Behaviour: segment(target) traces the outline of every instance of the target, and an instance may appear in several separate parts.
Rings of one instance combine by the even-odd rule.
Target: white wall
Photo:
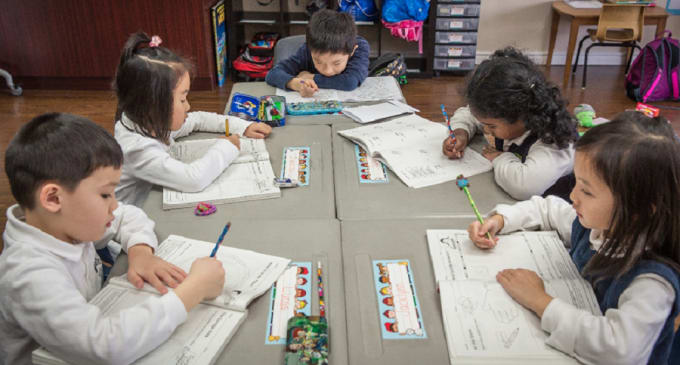
[[[522,50],[538,64],[545,64],[547,56],[552,14],[551,8],[552,0],[481,0],[481,8],[477,52],[478,62],[487,57],[496,49],[511,45]],[[624,60],[623,51],[618,48],[595,47],[591,51],[589,57],[589,64],[623,64]],[[553,57],[553,64],[563,65],[565,60],[569,33],[570,21],[561,17]],[[671,15],[668,19],[666,28],[674,33],[675,38],[680,37],[680,17]],[[645,26],[642,45],[654,39],[655,26]],[[584,26],[579,29],[578,41],[584,36],[588,27]],[[666,0],[656,0],[659,5],[665,5]]]

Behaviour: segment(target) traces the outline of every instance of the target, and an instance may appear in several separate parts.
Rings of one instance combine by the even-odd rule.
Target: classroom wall
[[[537,63],[544,64],[547,57],[552,14],[551,8],[552,0],[481,0],[480,26],[478,37],[478,61],[487,57],[496,49],[511,45],[522,49]],[[624,60],[623,51],[618,48],[605,48],[601,47],[592,49],[589,56],[589,64],[597,64],[610,65],[623,64]],[[563,65],[566,55],[570,22],[561,17],[553,57],[553,64]],[[675,37],[680,37],[680,16],[669,16],[666,28],[672,31]],[[655,32],[655,26],[645,26],[643,37],[643,45],[652,40]],[[578,41],[586,34],[587,27],[580,27]],[[664,0],[657,0],[658,5],[665,4]]]

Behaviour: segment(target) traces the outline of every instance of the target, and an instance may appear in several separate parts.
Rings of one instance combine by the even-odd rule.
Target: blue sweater
[[[354,53],[349,59],[345,69],[342,73],[329,77],[320,74],[314,66],[310,51],[307,47],[306,43],[302,45],[294,55],[289,58],[278,63],[268,72],[265,79],[268,84],[284,90],[287,90],[286,84],[304,70],[314,74],[314,80],[319,88],[343,90],[344,91],[351,91],[361,85],[368,75],[369,57],[370,47],[367,41],[361,37],[357,37],[357,48]]]

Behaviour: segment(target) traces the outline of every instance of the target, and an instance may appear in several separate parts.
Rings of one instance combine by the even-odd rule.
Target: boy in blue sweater
[[[352,17],[346,13],[326,9],[314,13],[309,22],[306,31],[306,41],[293,56],[276,64],[269,72],[266,77],[267,83],[278,88],[298,91],[304,97],[312,96],[320,88],[324,88],[351,91],[358,87],[368,75],[370,46],[364,38],[357,36],[357,28]]]

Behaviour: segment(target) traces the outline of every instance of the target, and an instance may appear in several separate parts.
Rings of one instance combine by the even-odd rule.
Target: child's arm
[[[295,54],[288,58],[277,63],[267,74],[265,78],[266,83],[277,88],[285,90],[291,90],[287,86],[288,82],[301,72],[311,70],[309,66],[313,62],[309,58],[309,52],[305,43],[297,51]]]
[[[189,112],[187,118],[180,129],[172,133],[173,139],[189,135],[193,132],[211,132],[223,134],[225,133],[225,119],[229,119],[229,131],[233,136],[234,134],[244,136],[247,129],[254,124],[258,124],[233,116],[227,116],[220,114],[209,112],[201,112]]]
[[[357,47],[353,55],[349,59],[345,69],[342,73],[329,77],[319,74],[314,74],[314,81],[319,88],[330,89],[335,89],[345,91],[350,91],[356,89],[366,78],[368,74],[370,47],[367,41],[362,38],[357,38]]]
[[[470,111],[469,106],[464,106],[457,109],[451,118],[451,127],[456,134],[456,130],[461,130],[467,132],[469,139],[471,139],[478,133],[483,133],[483,125],[474,117]]]
[[[571,232],[574,219],[576,219],[576,213],[572,206],[562,199],[554,196],[549,196],[545,198],[538,196],[533,196],[530,200],[519,202],[512,205],[501,204],[496,206],[492,212],[488,214],[488,218],[497,215],[502,216],[503,225],[498,233],[502,234],[509,233],[520,230],[539,230],[543,231],[554,230],[559,234],[566,246],[570,247]]]
[[[624,291],[618,301],[618,308],[612,308],[606,311],[603,316],[595,316],[558,298],[553,299],[546,307],[541,318],[541,328],[550,333],[546,343],[587,363],[608,364],[642,364],[647,363],[655,343],[671,311],[675,297],[674,289],[666,280],[655,274],[644,274],[637,277]]]
[[[573,169],[573,148],[559,150],[553,146],[546,145],[538,140],[530,149],[524,163],[512,153],[508,152],[502,153],[493,160],[494,176],[498,185],[510,195],[516,199],[522,200],[527,199],[534,195],[540,195],[551,186],[562,176]]]
[[[166,285],[174,288],[183,281],[187,274],[180,268],[154,255],[156,249],[158,245],[154,230],[155,223],[140,209],[130,205],[121,204],[114,212],[114,219],[104,237],[104,244],[112,239],[121,244],[123,250],[128,253],[129,267],[127,273],[128,281],[138,288],[142,288],[144,282],[148,282],[157,290],[163,294],[167,293]]]

